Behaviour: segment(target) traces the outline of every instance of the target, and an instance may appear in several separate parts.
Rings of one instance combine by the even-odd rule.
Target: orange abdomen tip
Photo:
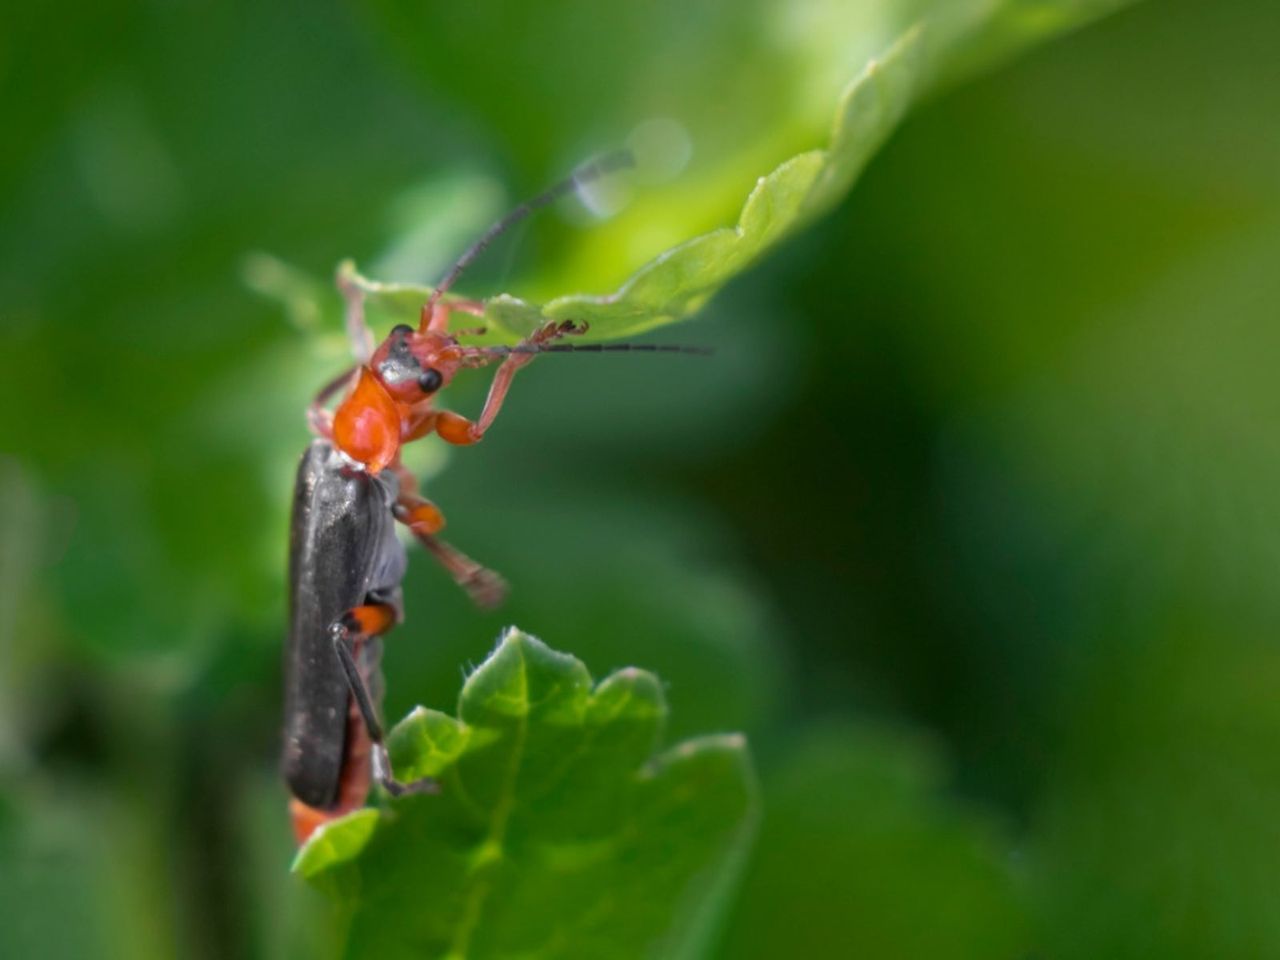
[[[299,846],[303,845],[315,830],[336,818],[336,815],[308,806],[296,798],[291,798],[289,802],[289,811],[295,839]]]
[[[370,473],[378,473],[394,459],[400,446],[401,418],[399,408],[374,375],[366,368],[361,368],[355,389],[336,410],[333,423],[333,439],[337,446],[352,459],[364,464]]]

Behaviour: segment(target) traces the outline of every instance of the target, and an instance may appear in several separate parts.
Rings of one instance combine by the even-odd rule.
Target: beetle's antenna
[[[600,343],[578,344],[554,343],[550,344],[523,344],[511,346],[498,346],[469,348],[496,357],[504,357],[516,354],[637,352],[699,355],[708,357],[714,353],[713,348],[704,346],[671,344],[623,343]]]
[[[619,150],[580,166],[568,177],[552,186],[542,193],[518,205],[496,222],[460,256],[432,292],[424,310],[424,317],[428,316],[444,294],[448,292],[465,269],[497,238],[513,226],[537,210],[548,205],[580,186],[616,170],[634,167],[635,161],[630,150]]]

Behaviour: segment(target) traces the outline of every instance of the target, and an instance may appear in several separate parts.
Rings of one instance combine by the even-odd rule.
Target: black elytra
[[[341,661],[335,654],[330,628],[350,609],[368,603],[386,603],[402,611],[401,583],[408,564],[404,549],[395,534],[393,511],[399,485],[390,471],[374,476],[354,468],[327,440],[317,439],[310,444],[298,467],[291,525],[289,574],[290,614],[285,663],[285,705],[282,771],[292,794],[308,806],[324,809],[336,803],[347,746],[347,725],[351,692]],[[360,671],[374,688],[380,687],[380,641],[371,637],[361,646]],[[379,688],[370,691],[378,700]]]

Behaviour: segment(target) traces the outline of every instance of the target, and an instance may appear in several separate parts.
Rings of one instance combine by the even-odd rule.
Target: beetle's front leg
[[[367,324],[364,308],[365,292],[356,281],[354,265],[349,261],[339,265],[336,278],[337,286],[344,300],[344,321],[353,356],[359,364],[367,364],[374,351],[373,335]]]
[[[453,412],[441,411],[435,414],[434,428],[443,439],[455,445],[469,445],[480,441],[494,421],[501,409],[516,373],[535,358],[537,352],[514,352],[502,362],[495,374],[481,414],[474,422]],[[550,322],[521,342],[520,347],[542,347],[564,336],[579,335],[586,332],[588,324],[572,321]]]
[[[457,299],[446,302],[442,301],[436,303],[428,309],[428,305],[424,305],[420,322],[420,332],[448,334],[449,330],[450,315],[454,310],[478,317],[484,317],[485,307],[483,303],[479,301]]]

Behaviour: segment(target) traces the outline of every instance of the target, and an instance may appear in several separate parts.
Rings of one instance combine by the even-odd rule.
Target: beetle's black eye
[[[426,393],[432,393],[439,389],[442,384],[443,378],[441,372],[434,368],[428,368],[418,379],[418,384],[421,390]]]
[[[390,331],[392,335],[399,337],[404,337],[414,332],[414,328],[407,324],[398,324]]]

